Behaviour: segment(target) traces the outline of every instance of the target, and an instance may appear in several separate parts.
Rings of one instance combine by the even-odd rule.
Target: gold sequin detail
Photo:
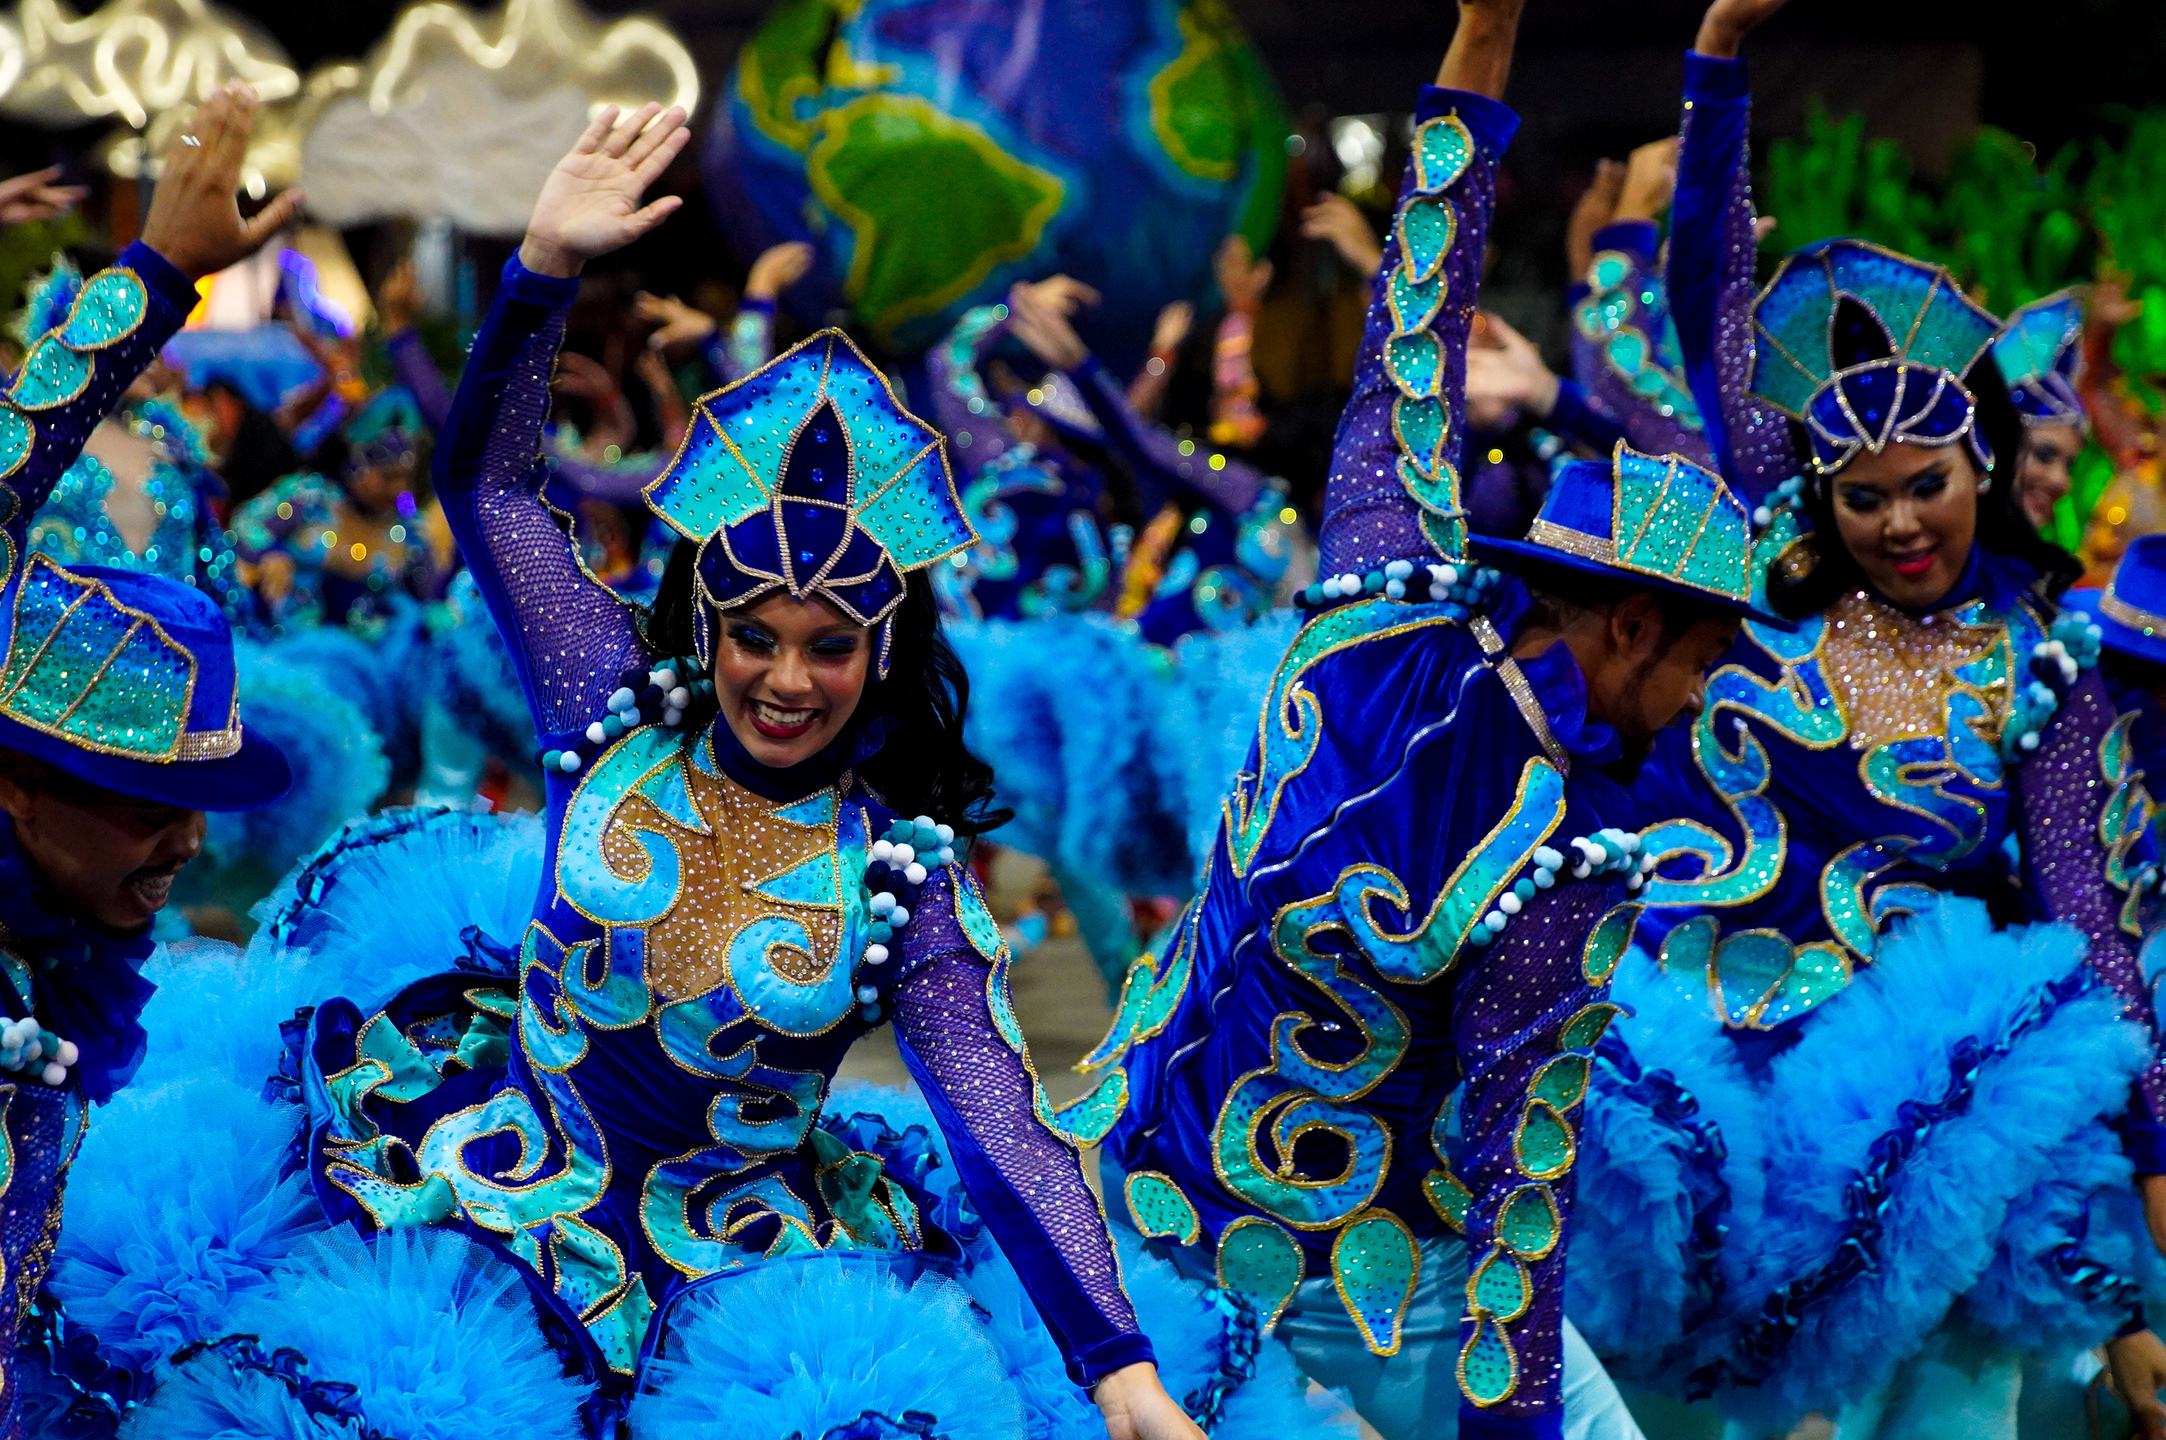
[[[754,887],[822,854],[834,858],[838,839],[834,824],[802,825],[776,818],[771,804],[733,781],[685,763],[682,771],[690,798],[709,830],[703,835],[669,820],[644,795],[631,794],[611,818],[602,838],[602,852],[611,871],[634,882],[647,874],[648,862],[636,837],[641,831],[661,836],[676,847],[682,866],[678,899],[661,919],[646,927],[646,974],[650,990],[663,1001],[699,996],[726,982],[728,944],[749,922],[778,914],[800,922],[813,939],[816,954],[785,946],[771,947],[766,959],[777,975],[797,985],[814,985],[831,970],[841,939],[841,907],[782,902],[756,892]]]
[[[1914,617],[1861,590],[1843,596],[1828,608],[1822,651],[1824,672],[1848,719],[1847,739],[1860,752],[1898,739],[1940,736],[1947,724],[1947,697],[1960,690],[1974,694],[1992,718],[1991,732],[1979,734],[1984,742],[1996,744],[2011,703],[2010,685],[2004,679],[1982,688],[1959,679],[1955,670],[1982,658],[2007,639],[2005,628],[1997,623],[1966,624],[1945,613]]]

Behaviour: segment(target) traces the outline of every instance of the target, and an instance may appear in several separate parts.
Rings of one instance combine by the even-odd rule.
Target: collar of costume
[[[699,544],[697,578],[704,601],[717,609],[746,605],[774,593],[824,598],[860,624],[880,627],[879,670],[884,676],[890,647],[892,613],[905,594],[905,576],[975,543],[938,431],[901,407],[886,379],[841,331],[821,331],[756,372],[698,401],[684,440],[668,467],[644,489],[647,504],[680,535]]]
[[[2076,387],[2081,356],[2083,309],[2072,291],[2063,291],[2025,305],[2010,314],[1993,343],[1993,356],[2008,386],[2012,400],[2026,425],[2065,424],[2085,429],[2088,420]]]
[[[76,1043],[81,1057],[70,1073],[80,1078],[91,1101],[103,1103],[128,1081],[143,1060],[147,1038],[138,1018],[156,988],[138,972],[155,947],[147,929],[134,937],[115,937],[69,914],[15,838],[11,818],[0,814],[0,924],[33,967],[34,995],[19,996],[27,1015],[33,1006],[42,1026]]]
[[[1975,401],[1963,378],[1992,342],[1999,325],[1990,314],[1964,296],[1948,271],[1860,241],[1840,238],[1806,247],[1786,258],[1755,306],[1755,357],[1752,394],[1804,424],[1817,473],[1830,475],[1863,451],[1877,454],[1895,442],[1941,447],[1963,441],[1986,471],[1992,467],[1991,450],[1975,425]]]
[[[764,799],[777,802],[795,801],[834,783],[842,773],[864,762],[882,749],[896,724],[891,716],[879,715],[861,724],[854,722],[819,753],[791,767],[771,767],[757,760],[747,751],[725,719],[718,715],[708,728],[710,751],[718,767],[731,778]]]
[[[1590,715],[1585,677],[1568,645],[1560,639],[1536,656],[1521,659],[1518,664],[1547,720],[1553,737],[1577,759],[1597,767],[1615,761],[1624,751],[1616,730]]]

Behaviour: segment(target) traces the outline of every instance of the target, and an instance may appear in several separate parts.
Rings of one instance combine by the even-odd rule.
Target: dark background
[[[1835,114],[1863,111],[1870,135],[1897,138],[1924,177],[1935,177],[1979,122],[2001,125],[2049,154],[2069,140],[2111,130],[2115,109],[2166,100],[2166,7],[2153,0],[2056,0],[2019,7],[1944,0],[1796,0],[1752,41],[1758,142],[1801,133],[1806,106],[1816,96]],[[1685,0],[1530,0],[1509,97],[1525,124],[1510,154],[1495,229],[1497,264],[1484,299],[1552,341],[1566,274],[1561,239],[1569,208],[1599,155],[1616,157],[1675,126],[1682,54],[1696,29],[1701,5]],[[1227,0],[1263,51],[1298,125],[1319,140],[1330,116],[1404,112],[1449,42],[1455,10],[1451,3],[1318,3],[1314,0]],[[224,0],[269,30],[304,73],[322,60],[363,56],[384,33],[404,0]],[[670,23],[701,64],[707,105],[721,93],[737,48],[764,15],[768,0],[587,0],[598,16],[644,11]],[[693,206],[640,256],[653,284],[687,291],[703,274],[742,275],[701,206]],[[59,133],[0,123],[0,160],[13,170],[81,151],[107,130],[103,124]],[[1328,145],[1310,145],[1315,184],[1335,182]],[[669,178],[674,189],[696,189],[697,174],[688,162]]]

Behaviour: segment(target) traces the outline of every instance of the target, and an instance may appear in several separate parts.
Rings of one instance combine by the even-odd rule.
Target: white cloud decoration
[[[573,0],[509,0],[499,12],[480,17],[456,4],[435,0],[408,8],[363,66],[347,67],[336,94],[320,99],[300,144],[299,169],[313,217],[342,227],[395,216],[445,219],[467,232],[516,237],[550,168],[600,106],[654,101],[694,108],[700,95],[697,73],[688,51],[664,25],[641,16],[597,23]]]
[[[278,45],[252,23],[201,0],[108,0],[89,16],[79,16],[60,0],[22,0],[12,12],[0,14],[0,112],[62,127],[109,116],[140,130],[158,113],[196,105],[218,85],[244,80],[269,102],[298,96],[303,82]]]

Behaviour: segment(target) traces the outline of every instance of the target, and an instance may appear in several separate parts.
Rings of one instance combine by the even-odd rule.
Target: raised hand
[[[1468,416],[1477,429],[1498,430],[1509,411],[1524,410],[1544,420],[1555,407],[1560,381],[1542,359],[1537,348],[1498,315],[1481,311],[1467,352],[1465,391]]]
[[[170,145],[141,238],[191,281],[213,274],[252,254],[298,216],[303,198],[299,190],[286,190],[251,219],[243,220],[237,202],[240,171],[249,143],[257,101],[253,91],[243,86],[216,89]]]
[[[1348,265],[1365,278],[1373,278],[1382,265],[1382,250],[1367,218],[1351,200],[1336,192],[1327,192],[1301,213],[1301,234],[1306,238],[1327,240]]]
[[[395,335],[411,327],[419,307],[417,271],[412,258],[405,258],[397,263],[379,286],[375,306],[382,328],[387,335]]]
[[[1458,24],[1437,78],[1437,85],[1501,99],[1509,75],[1523,0],[1458,0]]]
[[[1171,355],[1181,346],[1192,328],[1194,317],[1194,307],[1189,301],[1175,301],[1163,307],[1156,318],[1151,345],[1152,355]]]
[[[1695,52],[1709,58],[1734,59],[1739,55],[1744,39],[1755,29],[1783,7],[1787,0],[1714,0],[1705,13],[1693,47]]]
[[[2147,1329],[2114,1340],[2105,1347],[2114,1388],[2128,1408],[2140,1440],[2166,1440],[2166,1404],[2159,1399],[2162,1388],[2166,1388],[2166,1343]]]
[[[53,183],[61,173],[61,167],[53,166],[0,181],[0,224],[14,224],[51,219],[67,212],[88,196],[88,187],[57,185]]]
[[[1629,159],[1614,215],[1614,220],[1655,220],[1667,211],[1676,186],[1678,158],[1681,141],[1678,136],[1670,136],[1636,147]]]
[[[652,230],[683,204],[680,196],[662,196],[642,207],[640,198],[689,142],[685,110],[676,106],[665,112],[651,101],[629,115],[607,106],[553,169],[537,199],[520,251],[521,264],[536,273],[562,278],[576,277],[587,261],[620,248]]]
[[[1626,174],[1626,166],[1612,159],[1597,160],[1594,176],[1575,204],[1567,226],[1567,251],[1571,277],[1575,280],[1583,279],[1589,270],[1593,253],[1593,237],[1614,221]]]
[[[1011,288],[1011,299],[1016,291],[1025,291],[1036,301],[1055,310],[1062,317],[1072,316],[1079,308],[1100,304],[1101,296],[1094,288],[1066,274],[1058,274],[1043,280]]]
[[[642,291],[635,298],[634,306],[637,319],[660,327],[648,338],[650,349],[661,350],[702,342],[719,327],[714,317],[674,296],[658,296]]]
[[[1231,234],[1223,241],[1214,258],[1214,273],[1220,290],[1229,308],[1237,311],[1252,312],[1258,307],[1273,278],[1274,268],[1271,261],[1254,259],[1246,238]]]
[[[1065,277],[1053,277],[1053,281],[1012,286],[1009,297],[1009,330],[1045,363],[1063,371],[1082,364],[1089,352],[1069,320],[1078,288],[1095,300],[1096,293]],[[1066,285],[1054,285],[1054,281],[1067,281]]]
[[[747,299],[772,302],[784,290],[808,273],[815,258],[813,247],[806,242],[793,241],[770,247],[761,253],[750,268],[744,294]]]

